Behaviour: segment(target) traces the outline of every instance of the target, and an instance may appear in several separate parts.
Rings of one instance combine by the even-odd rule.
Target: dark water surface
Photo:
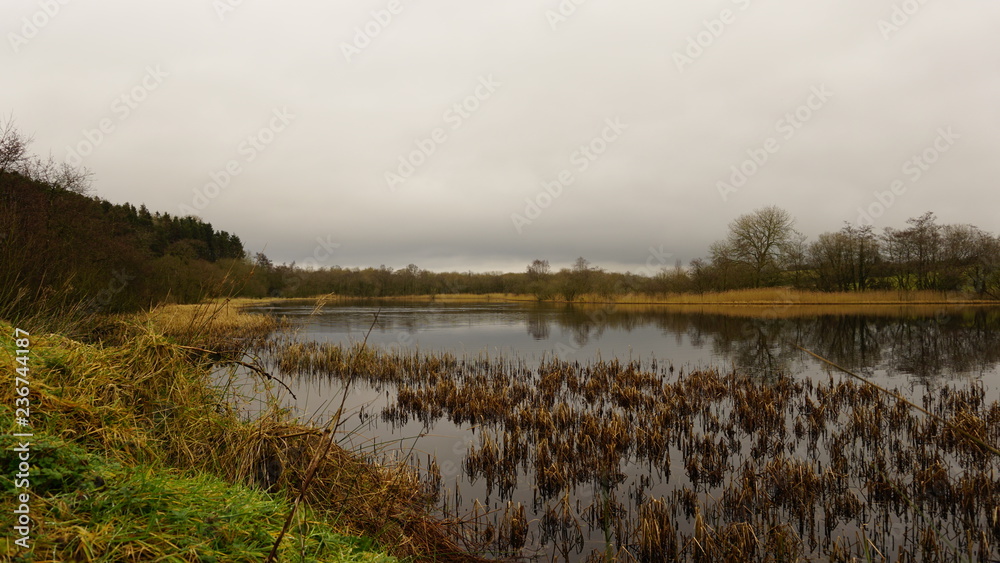
[[[316,314],[311,305],[281,304],[254,309],[292,320],[296,340],[347,344],[361,342],[379,314],[367,342],[369,347],[429,353],[450,353],[459,358],[519,362],[530,370],[553,358],[584,364],[603,361],[637,362],[667,377],[713,366],[727,372],[734,368],[766,380],[781,373],[818,382],[840,381],[845,375],[794,347],[799,345],[887,387],[895,388],[918,403],[927,394],[938,394],[943,387],[980,389],[987,404],[1000,398],[1000,308],[922,308],[874,307],[867,313],[838,314],[834,311],[795,317],[790,310],[761,308],[741,315],[633,307],[568,306],[526,303],[374,303],[328,306]],[[356,382],[349,393],[348,447],[367,449],[389,458],[436,459],[443,479],[443,508],[450,514],[468,515],[476,502],[502,516],[508,501],[522,502],[536,521],[560,499],[539,499],[535,477],[529,467],[517,472],[514,491],[502,491],[482,478],[467,474],[462,464],[471,447],[482,447],[484,431],[471,423],[455,424],[445,416],[427,422],[391,420],[379,415],[396,402],[396,386]],[[692,484],[683,477],[684,458],[672,450],[673,477],[637,459],[625,462],[621,498],[640,496],[621,503],[625,512],[652,495],[666,498],[681,484]],[[299,399],[283,399],[302,419],[322,423],[339,404],[342,383],[322,376],[283,376]],[[611,532],[591,527],[582,531],[583,542],[561,555],[574,561],[606,544]],[[526,552],[548,560],[554,551],[560,555],[558,537],[534,528]],[[592,487],[573,487],[564,500],[581,510],[603,493]]]
[[[791,345],[797,344],[875,381],[905,388],[933,388],[941,383],[981,381],[997,396],[1000,385],[1000,308],[922,308],[916,311],[894,307],[872,307],[872,314],[832,314],[775,318],[773,310],[761,307],[758,315],[743,308],[741,316],[658,309],[654,307],[611,307],[513,303],[459,304],[448,303],[428,304],[373,303],[327,307],[315,315],[310,305],[278,305],[254,309],[291,320],[297,328],[298,339],[349,344],[363,341],[376,312],[379,316],[367,341],[371,346],[415,350],[431,353],[449,352],[458,356],[512,356],[531,361],[555,356],[568,361],[611,360],[657,360],[677,366],[737,368],[764,374],[779,371],[803,376],[824,377],[831,369]]]

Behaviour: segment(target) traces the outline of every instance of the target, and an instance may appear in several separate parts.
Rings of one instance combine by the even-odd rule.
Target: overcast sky
[[[770,204],[787,209],[810,238],[848,222],[871,222],[880,230],[932,209],[943,223],[970,223],[1000,233],[1000,33],[1000,1],[714,0],[710,1],[592,0],[384,0],[328,2],[313,0],[181,0],[155,2],[128,0],[4,0],[0,8],[0,110],[35,140],[32,150],[91,168],[96,196],[176,214],[193,212],[219,229],[237,233],[251,252],[263,249],[275,261],[347,266],[416,265],[433,270],[521,270],[536,257],[564,267],[581,255],[608,269],[637,271],[703,256],[736,216]]]

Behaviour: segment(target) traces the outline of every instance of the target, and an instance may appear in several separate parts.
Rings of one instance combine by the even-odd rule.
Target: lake
[[[725,495],[738,493],[735,475],[777,475],[805,459],[817,475],[854,462],[861,468],[889,453],[865,452],[861,419],[873,418],[866,431],[886,434],[886,450],[902,450],[902,435],[881,418],[897,402],[840,385],[851,378],[796,347],[801,346],[884,387],[893,388],[917,404],[945,410],[948,397],[963,396],[984,413],[1000,396],[1000,308],[874,306],[828,309],[781,306],[739,307],[574,306],[530,303],[362,302],[315,308],[307,302],[256,307],[255,311],[287,318],[295,329],[291,340],[303,343],[354,345],[366,339],[368,348],[401,355],[455,356],[450,376],[408,381],[358,377],[350,388],[343,445],[385,459],[408,459],[437,487],[445,516],[481,516],[480,536],[509,537],[514,507],[524,507],[529,523],[521,543],[507,551],[541,559],[582,560],[613,545],[617,552],[648,559],[686,550],[660,537],[658,547],[638,528],[658,518],[684,539],[711,529],[722,535],[736,529]],[[921,531],[871,494],[883,477],[852,469],[852,477],[831,488],[829,501],[826,494],[809,510],[783,500],[775,480],[764,501],[740,517],[762,529],[789,530],[802,536],[801,553],[813,556],[832,551],[839,535],[858,542],[843,549],[861,549],[860,529],[875,546],[894,549]],[[304,420],[323,423],[341,402],[342,379],[290,369],[282,376],[298,397],[281,399]],[[617,420],[630,435],[614,459],[599,466],[577,466],[570,451],[551,480],[541,473],[560,447],[586,453],[582,429]],[[533,415],[515,402],[504,408],[521,416],[492,414],[481,406],[465,419],[461,406],[439,407],[447,401],[435,391],[444,385],[471,404],[477,390],[495,385],[494,396],[483,390],[483,400],[502,403],[508,393],[545,403]],[[947,448],[925,462],[993,471],[994,459],[965,461],[961,451]],[[941,525],[941,535],[956,542],[972,523],[989,519],[986,508],[965,520]],[[695,409],[685,399],[664,410],[660,396],[676,397],[705,388],[717,389]],[[583,381],[597,381],[608,368],[612,374],[602,398],[584,397]],[[888,486],[917,488],[919,479],[900,470],[884,472]],[[831,428],[814,414],[827,406],[817,401],[840,394],[853,398],[831,405]],[[768,419],[739,409],[749,399],[752,411],[773,402],[786,408]],[[954,502],[971,471],[953,472],[947,502]],[[652,420],[677,426],[675,433],[644,435]],[[921,422],[896,409],[897,419],[918,437]],[[557,372],[555,392],[531,395],[549,380]],[[690,374],[719,369],[719,378],[697,379]],[[864,522],[879,511],[885,512],[881,527]],[[538,422],[561,409],[564,422]],[[769,444],[764,427],[771,424],[778,441]],[[484,540],[483,547],[502,551],[504,544]],[[690,413],[680,422],[665,411]],[[732,371],[744,379],[724,379]]]

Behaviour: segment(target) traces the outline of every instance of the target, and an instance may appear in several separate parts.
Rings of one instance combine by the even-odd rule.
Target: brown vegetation
[[[235,313],[225,302],[207,307],[178,307],[158,309],[139,322],[121,318],[111,323],[115,332],[103,345],[86,344],[55,335],[32,335],[32,411],[34,433],[74,442],[91,452],[128,467],[140,465],[217,476],[231,483],[246,484],[291,498],[298,492],[307,466],[322,446],[326,452],[318,461],[315,480],[305,499],[312,513],[335,525],[340,533],[367,536],[400,557],[439,561],[467,561],[477,559],[464,551],[441,522],[429,516],[430,498],[423,492],[418,476],[405,464],[375,465],[335,444],[327,450],[322,430],[295,422],[273,403],[258,418],[247,422],[232,406],[235,401],[213,385],[212,369],[240,360],[240,350],[251,345],[244,341],[238,349],[208,350],[202,347],[221,341],[226,332],[258,339],[274,326],[269,318]],[[43,525],[38,537],[37,553],[57,553],[64,560],[71,560],[70,545],[82,545],[101,554],[101,532],[78,527],[69,544],[52,545]],[[13,384],[0,389],[0,403],[14,405]],[[14,355],[0,353],[0,368],[14,373]],[[121,552],[140,547],[126,536],[114,539]]]
[[[505,502],[516,502],[519,474],[530,479],[535,519],[527,516],[536,545],[569,560],[583,557],[583,545],[605,536],[607,543],[593,558],[695,561],[801,560],[822,556],[838,561],[880,552],[887,558],[954,561],[995,557],[1000,528],[994,508],[1000,500],[1000,488],[990,475],[1000,467],[1000,459],[978,443],[994,448],[1000,441],[1000,403],[986,404],[982,387],[950,388],[923,397],[923,407],[948,422],[925,416],[868,385],[833,378],[819,382],[774,376],[770,379],[707,370],[675,373],[673,366],[612,361],[584,364],[550,360],[534,368],[512,359],[461,359],[448,355],[365,352],[361,372],[373,384],[398,386],[395,402],[380,415],[396,425],[415,418],[429,426],[444,417],[458,425],[475,425],[480,439],[465,452],[462,467],[469,480],[485,479],[488,490]],[[283,373],[337,375],[344,373],[347,351],[337,346],[298,342],[275,350]],[[517,507],[510,508],[483,521],[479,531],[492,537],[497,552],[516,551]]]

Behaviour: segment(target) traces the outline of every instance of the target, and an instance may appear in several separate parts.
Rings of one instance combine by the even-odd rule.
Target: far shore
[[[971,305],[1000,306],[1000,300],[980,299],[965,294],[930,291],[907,291],[823,292],[776,288],[767,288],[715,292],[662,295],[628,294],[612,296],[585,294],[569,300],[560,297],[542,298],[527,294],[500,293],[478,294],[438,294],[379,296],[351,296],[332,293],[307,297],[280,297],[249,299],[233,299],[234,304],[287,301],[386,301],[493,302],[499,301],[574,304],[665,305],[722,305],[751,306],[854,305]]]

